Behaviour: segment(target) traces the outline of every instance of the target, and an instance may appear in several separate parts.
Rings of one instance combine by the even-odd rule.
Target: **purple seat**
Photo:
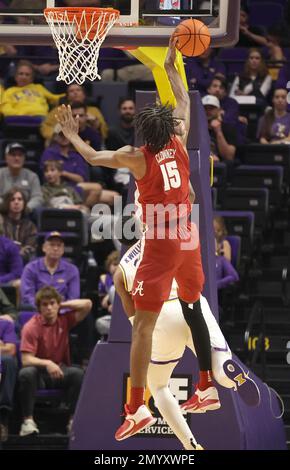
[[[284,171],[282,166],[258,166],[242,165],[235,169],[233,174],[232,181],[233,186],[241,188],[267,188],[269,191],[269,205],[275,205],[279,204],[281,200],[282,194],[283,175]]]
[[[42,399],[60,398],[62,397],[63,393],[62,389],[38,389],[36,393],[36,397]]]
[[[65,397],[64,392],[61,388],[55,389],[50,389],[46,388],[44,389],[37,389],[35,396],[36,398],[36,405],[39,404],[41,405],[45,403],[55,408],[59,407],[60,404],[64,398]]]
[[[251,256],[254,236],[255,213],[252,212],[236,211],[218,211],[214,213],[214,216],[219,216],[223,217],[226,225],[227,230],[229,235],[238,235],[241,239],[241,255],[248,258]]]
[[[268,3],[264,1],[266,0],[248,0],[247,3],[250,8],[253,4],[259,4],[261,7],[261,3]],[[275,0],[275,4],[279,4],[283,6],[284,8],[285,4],[286,6],[287,0]]]
[[[53,209],[48,208],[42,210],[38,212],[38,219],[37,224],[39,232],[48,232],[56,230],[64,234],[66,233],[68,238],[69,238],[73,241],[72,235],[73,233],[78,240],[78,246],[86,246],[88,241],[88,234],[87,221],[79,210],[69,209],[71,210]],[[80,255],[81,254],[79,249],[78,251]]]
[[[284,171],[283,174],[285,183],[290,183],[290,149],[288,145],[271,145],[255,144],[251,144],[240,148],[240,157],[243,162],[248,165],[260,166],[264,167],[265,166],[282,166]]]
[[[230,243],[231,249],[231,262],[233,266],[237,269],[239,268],[241,251],[241,237],[236,235],[230,235],[226,237],[226,240]]]
[[[132,65],[139,62],[136,60],[134,60],[127,56],[123,50],[111,48],[105,48],[100,48],[100,53],[99,57],[98,66],[100,72],[104,70],[109,68],[115,70],[128,65]]]
[[[248,48],[240,47],[234,48],[222,48],[219,54],[218,59],[222,61],[226,67],[227,72],[227,76],[239,75],[242,71],[249,52]]]
[[[43,116],[12,116],[10,117],[6,117],[4,120],[4,124],[9,127],[39,127],[41,123],[43,120]]]
[[[255,231],[261,231],[266,225],[269,207],[269,190],[264,188],[263,189],[249,188],[235,188],[231,187],[226,189],[224,193],[223,208],[230,210],[240,210],[251,211],[255,213]]]
[[[221,162],[214,162],[214,168],[213,183],[215,187],[225,187],[225,186],[227,182],[227,166],[225,163]]]
[[[32,311],[21,311],[19,314],[18,319],[18,323],[20,327],[20,329],[22,329],[26,322],[27,323],[36,313]]]
[[[283,52],[288,62],[289,60],[290,62],[290,49],[288,46],[287,48],[283,48]]]
[[[272,26],[273,24],[278,23],[283,21],[284,12],[284,8],[281,4],[277,4],[277,2],[260,2],[256,3],[250,3],[250,10],[249,19],[250,25],[260,25],[266,27]]]

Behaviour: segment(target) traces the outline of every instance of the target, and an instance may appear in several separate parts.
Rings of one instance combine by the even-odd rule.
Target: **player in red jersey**
[[[57,118],[65,135],[72,143],[78,152],[93,166],[103,166],[115,169],[125,167],[129,168],[135,179],[140,194],[139,199],[142,209],[142,217],[147,226],[147,231],[143,240],[142,259],[136,275],[132,292],[135,306],[135,314],[130,359],[131,392],[130,403],[125,405],[125,421],[115,434],[116,440],[124,440],[156,422],[144,404],[143,397],[148,367],[151,355],[153,330],[164,301],[168,299],[173,279],[177,281],[179,298],[185,319],[190,328],[198,357],[200,372],[200,378],[193,398],[197,411],[202,408],[205,399],[219,402],[218,393],[212,382],[210,337],[207,326],[201,311],[200,298],[204,280],[202,268],[194,272],[193,253],[198,247],[197,235],[192,232],[189,220],[190,211],[189,188],[189,159],[186,149],[186,145],[190,123],[190,103],[188,94],[174,64],[176,56],[175,42],[171,38],[165,62],[165,67],[177,104],[174,110],[167,106],[154,106],[143,109],[138,115],[136,121],[137,132],[142,136],[145,146],[138,149],[127,147],[114,151],[95,151],[78,136],[78,119],[73,119],[70,107],[61,106],[58,111]]]

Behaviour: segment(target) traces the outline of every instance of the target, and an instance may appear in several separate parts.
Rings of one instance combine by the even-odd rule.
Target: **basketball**
[[[202,22],[198,20],[194,19],[188,19],[181,22],[176,28],[173,34],[173,38],[179,38],[176,44],[176,48],[185,56],[190,57],[195,56],[199,56],[207,50],[210,45],[211,39],[209,30],[207,26]]]

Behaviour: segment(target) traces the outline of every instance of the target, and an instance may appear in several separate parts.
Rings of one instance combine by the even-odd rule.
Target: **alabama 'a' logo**
[[[132,293],[132,296],[135,296],[137,294],[141,295],[139,296],[144,296],[143,285],[144,281],[137,281],[138,285]]]

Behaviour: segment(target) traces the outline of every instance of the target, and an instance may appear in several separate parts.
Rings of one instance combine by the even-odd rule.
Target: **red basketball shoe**
[[[181,410],[191,413],[203,413],[210,410],[216,410],[220,408],[221,404],[219,399],[218,392],[216,388],[212,386],[203,391],[199,389],[197,385],[194,395],[188,400],[180,406]]]
[[[124,422],[115,433],[115,440],[120,441],[130,437],[148,427],[156,423],[157,419],[152,416],[149,410],[145,405],[141,405],[138,409],[134,414],[130,414],[129,410],[128,405],[125,404],[125,420]]]

